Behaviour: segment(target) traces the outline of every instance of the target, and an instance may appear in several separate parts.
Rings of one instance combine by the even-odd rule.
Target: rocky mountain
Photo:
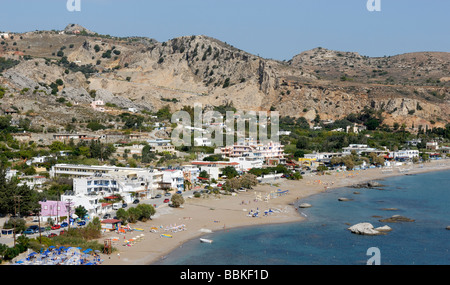
[[[312,121],[318,113],[322,119],[338,119],[361,110],[366,106],[383,111],[386,123],[406,123],[408,127],[412,125],[444,126],[449,121],[450,53],[425,52],[378,58],[371,58],[352,52],[341,52],[318,48],[300,53],[287,62],[262,58],[239,49],[217,39],[201,35],[180,37],[163,42],[141,37],[120,38],[96,34],[78,25],[70,24],[62,31],[37,31],[14,35],[1,40],[0,53],[4,67],[0,79],[0,84],[6,90],[1,101],[1,109],[14,107],[22,114],[33,114],[32,123],[37,126],[62,126],[74,120],[84,120],[93,118],[106,120],[122,108],[135,108],[139,110],[155,111],[168,104],[174,112],[188,104],[201,103],[204,107],[231,104],[240,110],[277,110],[282,116],[304,117]],[[111,112],[94,112],[89,105],[94,98],[102,100],[112,107]]]

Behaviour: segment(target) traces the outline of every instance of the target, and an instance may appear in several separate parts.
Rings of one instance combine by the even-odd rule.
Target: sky
[[[247,52],[267,58],[287,60],[304,51],[319,47],[342,51],[351,51],[373,57],[423,51],[439,51],[450,52],[450,0],[242,0],[64,0],[0,0],[0,31],[11,32],[25,32],[39,30],[62,30],[70,23],[79,24],[92,31],[113,36],[140,36],[152,38],[162,42],[180,36],[205,35],[219,39]],[[381,11],[369,11],[366,6],[368,2],[380,1]],[[66,6],[67,2],[80,1],[80,11],[69,11]]]

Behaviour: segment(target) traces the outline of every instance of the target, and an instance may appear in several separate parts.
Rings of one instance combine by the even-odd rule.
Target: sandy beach
[[[103,265],[146,265],[151,264],[160,259],[189,240],[201,237],[205,234],[204,230],[216,231],[225,231],[230,228],[278,223],[300,222],[304,219],[297,211],[296,204],[299,200],[324,191],[393,176],[413,174],[450,169],[450,159],[445,159],[422,164],[408,165],[397,167],[393,167],[391,172],[380,169],[372,169],[338,172],[333,171],[328,175],[305,175],[301,181],[293,181],[285,179],[279,179],[269,183],[260,184],[247,192],[239,192],[236,196],[211,194],[201,198],[188,198],[182,208],[173,208],[165,206],[157,208],[157,213],[150,221],[130,224],[131,228],[143,229],[143,231],[136,231],[120,234],[112,232],[106,234],[98,241],[102,243],[104,239],[115,237],[119,239],[112,244],[119,250],[109,255],[101,254],[104,260]],[[144,234],[143,238],[131,246],[124,246],[122,241]],[[166,231],[165,228],[183,225],[184,230],[176,232]],[[258,218],[248,216],[249,212],[259,210]],[[275,195],[278,189],[289,191],[282,195]],[[171,238],[161,237],[160,234],[171,234]],[[150,232],[151,227],[157,228],[157,232]],[[271,208],[272,213],[265,215],[263,214]]]

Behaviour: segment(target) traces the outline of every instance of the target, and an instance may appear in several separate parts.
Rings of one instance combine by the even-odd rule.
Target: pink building
[[[68,217],[68,209],[69,203],[60,201],[47,201],[43,202],[39,202],[41,205],[40,219],[45,222],[50,218],[54,220],[55,221],[60,222],[60,217]],[[74,214],[74,210],[70,210],[71,214]]]

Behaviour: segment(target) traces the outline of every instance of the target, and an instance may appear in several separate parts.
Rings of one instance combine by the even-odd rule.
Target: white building
[[[237,169],[244,172],[248,171],[253,168],[262,168],[264,164],[264,159],[262,156],[258,156],[253,153],[248,153],[250,154],[244,154],[243,156],[239,157],[233,157],[229,158],[231,163],[232,162],[236,162],[240,164],[239,165]]]
[[[346,128],[346,132],[349,133],[358,133],[367,129],[367,127],[363,125],[359,125],[355,123],[354,124],[353,126],[347,126]]]
[[[433,150],[439,150],[439,146],[438,142],[432,141],[431,142],[427,142],[426,145],[426,149]]]
[[[289,131],[279,130],[278,133],[279,136],[284,135],[289,136],[291,133],[291,131]]]
[[[147,142],[150,146],[151,148],[151,152],[167,152],[174,153],[176,152],[175,147],[171,144],[171,140],[157,139],[153,140],[147,140]]]
[[[91,106],[94,110],[98,111],[103,112],[105,111],[105,107],[104,109],[105,104],[104,101],[100,100],[96,100],[96,101],[91,102]]]
[[[98,195],[92,195],[88,196],[80,194],[76,194],[73,192],[68,191],[63,195],[61,195],[61,201],[65,202],[65,203],[70,205],[72,217],[76,208],[81,206],[86,209],[90,217],[100,217],[107,212],[107,208],[103,206],[101,202],[99,202],[102,197]]]
[[[364,144],[351,144],[347,147],[344,147],[343,150],[343,155],[350,155],[354,151],[359,155],[363,153],[365,153],[378,152],[376,148],[371,148]]]
[[[116,156],[119,157],[123,157],[123,156],[126,152],[128,156],[131,157],[135,154],[139,156],[142,156],[142,151],[145,146],[146,145],[134,145],[130,146],[120,146],[116,147]]]
[[[201,137],[198,137],[194,138],[194,145],[197,146],[212,146],[212,143],[210,139]]]
[[[317,161],[324,161],[331,160],[331,158],[336,157],[342,157],[343,155],[343,153],[339,153],[323,152],[318,153],[314,152],[316,153],[306,154],[305,153],[304,158],[313,160],[314,159]]]
[[[184,176],[184,179],[189,181],[191,184],[191,186],[193,186],[198,182],[198,178],[200,173],[200,169],[197,166],[193,165],[183,165],[185,166],[181,166]]]
[[[389,158],[397,160],[411,160],[415,157],[419,158],[419,151],[417,150],[400,150],[398,151],[390,152],[388,156]]]
[[[162,171],[163,175],[163,180],[162,182],[167,185],[172,189],[180,190],[180,191],[184,190],[184,174],[182,170],[176,169],[166,169]]]
[[[259,143],[251,138],[249,139],[241,140],[234,144],[234,145],[222,147],[215,150],[215,154],[220,154],[226,157],[233,158],[243,157],[247,156],[252,157],[261,157],[265,164],[271,165],[272,164],[276,164],[285,163],[284,152],[284,147],[281,143],[277,142],[269,142],[265,144]]]
[[[163,173],[157,170],[142,168],[119,167],[113,166],[69,165],[71,164],[55,164],[50,171],[50,177],[68,177],[73,178],[73,195],[78,196],[93,197],[97,196],[104,197],[112,195],[116,193],[121,195],[128,202],[132,202],[135,196],[142,197],[148,197],[158,191],[163,178]]]
[[[239,162],[219,161],[193,161],[192,164],[193,165],[197,166],[200,170],[201,171],[205,171],[209,174],[210,178],[211,179],[215,179],[217,180],[222,173],[222,169],[228,166],[230,166],[234,167],[238,170],[239,166]]]

